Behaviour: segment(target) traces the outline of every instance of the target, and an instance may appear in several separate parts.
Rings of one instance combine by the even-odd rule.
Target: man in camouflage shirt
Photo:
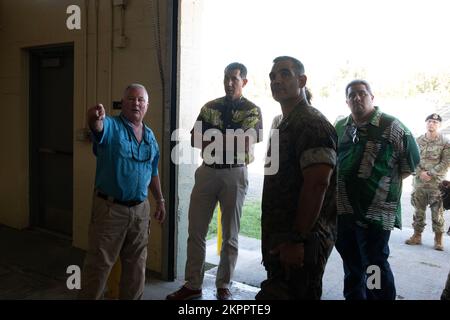
[[[242,96],[243,87],[247,84],[247,69],[242,63],[232,63],[224,69],[224,82],[225,96],[209,102],[201,108],[200,112],[195,125],[191,132],[191,145],[202,150],[203,164],[195,171],[195,183],[191,194],[188,218],[189,220],[185,277],[186,283],[178,290],[167,296],[167,300],[187,300],[202,296],[202,287],[205,269],[206,236],[217,202],[219,202],[222,214],[222,224],[223,238],[219,264],[216,278],[217,296],[218,300],[227,300],[233,298],[229,289],[238,255],[238,236],[243,205],[248,187],[247,165],[253,161],[253,144],[262,141],[262,117],[260,108]]]
[[[402,190],[402,179],[413,173],[419,162],[419,151],[414,139],[409,130],[397,119],[380,111],[373,103],[374,96],[368,83],[363,80],[355,80],[346,85],[346,101],[352,113],[335,124],[339,141],[338,150],[337,208],[338,212],[338,233],[336,247],[342,258],[344,266],[344,298],[349,299],[373,299],[394,300],[396,296],[394,277],[388,262],[389,252],[388,242],[391,230],[395,227],[401,228],[401,212],[400,201]],[[367,285],[367,273],[373,273],[374,269],[382,283]]]
[[[279,155],[278,171],[271,175],[266,171],[264,181],[262,204],[262,248],[263,262],[267,272],[267,280],[261,283],[261,290],[255,298],[261,300],[284,299],[320,299],[322,292],[322,278],[327,260],[333,248],[336,234],[335,173],[337,138],[334,128],[322,114],[308,103],[305,93],[306,78],[303,64],[293,57],[279,57],[274,60],[274,64],[270,73],[271,87],[273,98],[281,104],[282,119],[272,134],[267,156],[266,169],[274,167],[275,153]]]
[[[413,217],[413,222],[414,234],[405,243],[411,245],[421,245],[421,235],[425,226],[425,216],[426,208],[429,204],[432,215],[432,229],[435,234],[434,249],[441,251],[443,250],[442,237],[444,230],[443,204],[439,185],[445,178],[450,161],[450,142],[444,135],[439,132],[442,119],[438,114],[434,113],[426,117],[426,122],[427,132],[416,139],[420,149],[420,155],[421,159],[413,183],[414,188],[411,197],[411,202],[415,209],[415,213]]]

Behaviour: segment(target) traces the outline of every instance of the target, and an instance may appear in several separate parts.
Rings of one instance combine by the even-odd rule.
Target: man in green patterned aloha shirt
[[[227,300],[232,298],[229,288],[237,259],[238,253],[238,236],[243,205],[248,186],[247,164],[253,161],[253,144],[262,141],[262,118],[260,108],[242,96],[242,89],[247,83],[247,69],[242,63],[232,63],[225,68],[224,75],[224,87],[226,95],[207,103],[201,110],[194,127],[191,132],[191,145],[202,150],[203,163],[195,172],[195,182],[190,199],[186,270],[185,275],[186,284],[178,290],[167,296],[167,300],[185,300],[201,297],[205,267],[206,235],[217,202],[219,202],[222,212],[222,221],[223,239],[219,264],[216,278],[217,296],[218,300]]]
[[[397,119],[380,111],[373,103],[374,98],[369,84],[363,80],[355,80],[346,85],[346,101],[351,111],[351,115],[337,122],[336,127],[339,141],[338,150],[337,206],[338,214],[338,233],[336,247],[343,260],[345,275],[344,280],[344,295],[346,299],[372,299],[394,300],[396,296],[394,277],[388,262],[389,252],[388,243],[391,231],[395,227],[401,228],[401,212],[400,201],[402,190],[402,180],[414,172],[419,162],[419,150],[414,138],[406,127]],[[376,281],[372,283],[367,283],[367,273],[373,274]]]
[[[450,141],[442,134],[439,131],[442,119],[438,114],[434,113],[426,117],[426,122],[427,132],[416,139],[420,149],[421,160],[414,178],[413,183],[414,188],[411,197],[411,202],[415,209],[413,221],[414,234],[404,242],[409,245],[419,245],[422,243],[421,235],[425,227],[425,214],[427,206],[429,206],[432,214],[432,229],[435,234],[434,245],[434,250],[443,251],[442,237],[444,232],[443,202],[439,185],[445,178],[450,162]]]

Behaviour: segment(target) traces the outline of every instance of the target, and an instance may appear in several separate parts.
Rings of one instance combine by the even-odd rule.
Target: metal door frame
[[[70,51],[74,58],[74,43],[62,43],[43,46],[27,48],[29,59],[29,117],[28,121],[29,129],[29,206],[29,215],[30,227],[54,234],[66,238],[72,239],[73,233],[70,236],[50,230],[45,229],[39,226],[39,202],[38,183],[39,165],[38,154],[36,150],[39,126],[38,117],[39,86],[37,85],[39,80],[39,59],[48,52],[54,54],[60,52],[64,54]],[[72,73],[75,74],[75,66]],[[71,125],[73,130],[73,122]],[[73,218],[73,210],[72,212],[72,220]]]

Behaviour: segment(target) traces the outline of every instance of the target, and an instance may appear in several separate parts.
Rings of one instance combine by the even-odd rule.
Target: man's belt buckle
[[[105,200],[110,201],[117,204],[129,207],[133,207],[143,202],[138,200],[133,200],[125,201],[119,200],[109,196],[101,192],[97,191],[96,194],[99,197]]]
[[[207,164],[205,163],[206,166],[217,169],[229,169],[239,167],[243,167],[246,165],[244,164]]]

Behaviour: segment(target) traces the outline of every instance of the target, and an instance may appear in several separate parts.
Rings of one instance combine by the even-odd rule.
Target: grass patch
[[[243,207],[243,211],[241,219],[241,223],[240,234],[252,238],[261,239],[261,202],[257,201],[252,201],[250,202],[245,202]],[[217,235],[217,207],[216,209],[211,222],[208,229],[207,240],[211,239]]]

